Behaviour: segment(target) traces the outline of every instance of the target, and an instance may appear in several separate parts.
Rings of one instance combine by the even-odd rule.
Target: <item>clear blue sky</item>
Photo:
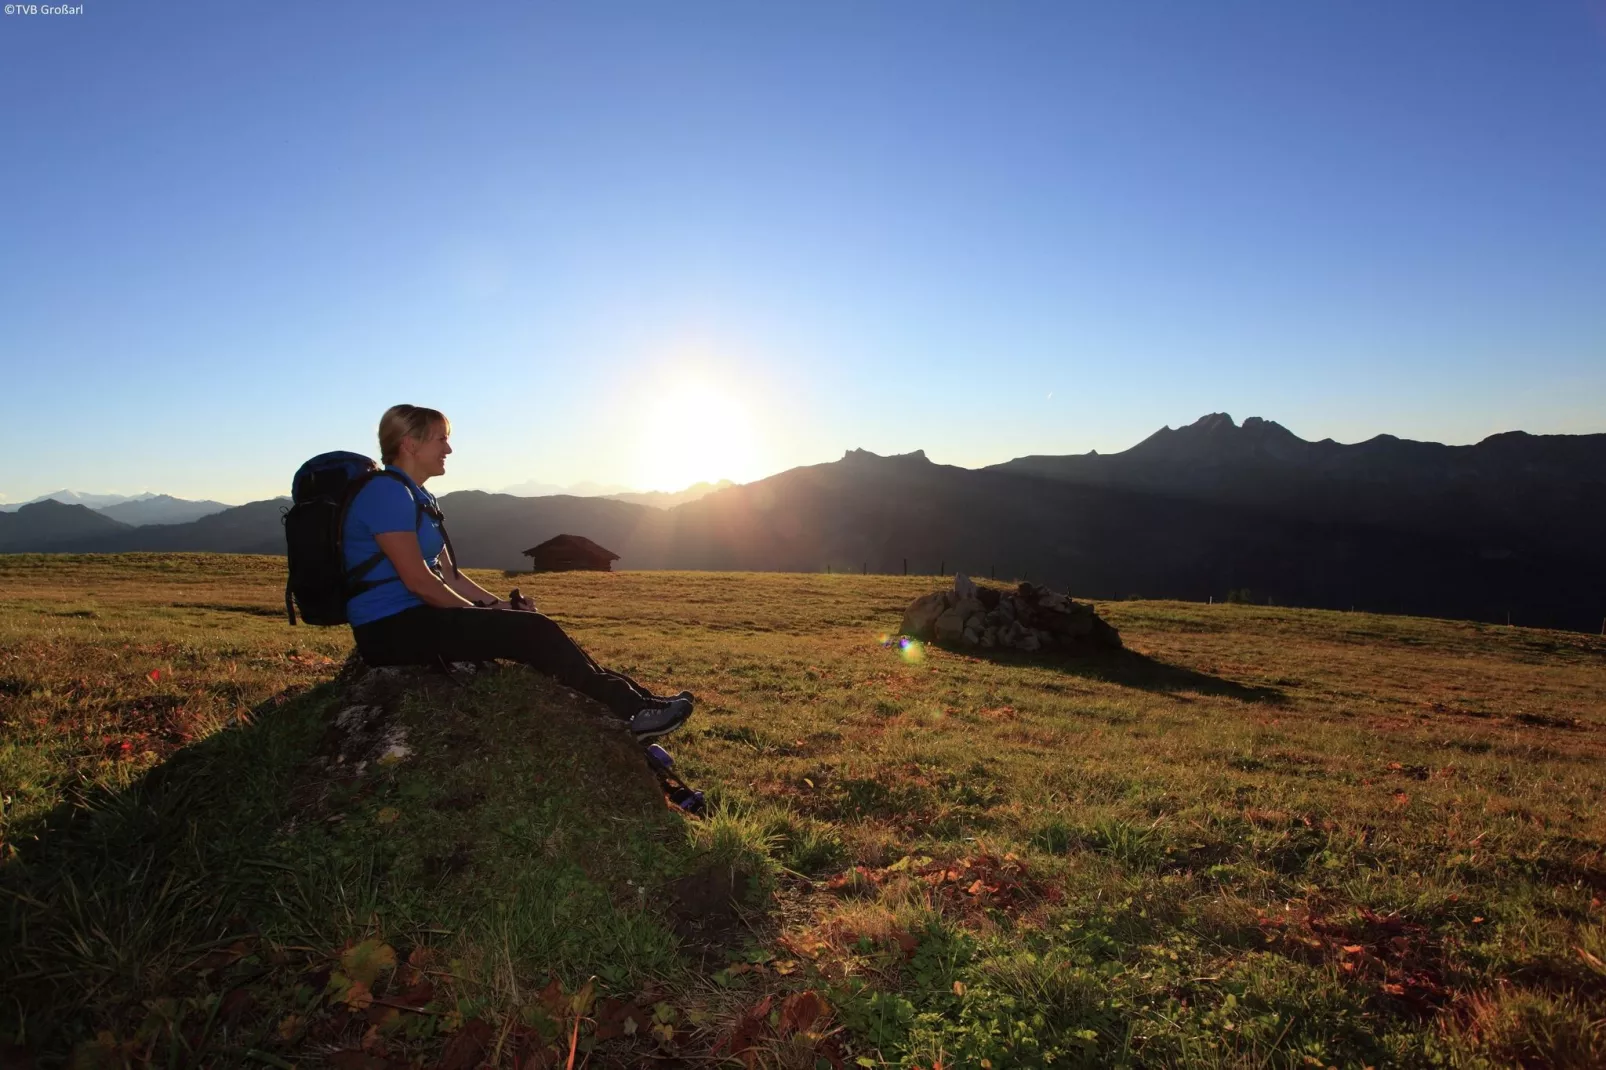
[[[84,0],[81,16],[0,17],[0,362],[5,382],[0,500],[65,488],[246,500],[284,492],[298,462],[327,448],[370,450],[378,413],[399,399],[447,410],[457,453],[435,490],[588,480],[648,487],[723,476],[746,480],[862,447],[975,467],[1027,453],[1109,452],[1213,410],[1278,419],[1303,437],[1355,441],[1380,433],[1466,443],[1497,431],[1606,432],[1606,5],[1598,0],[1468,2],[954,3],[245,3]]]

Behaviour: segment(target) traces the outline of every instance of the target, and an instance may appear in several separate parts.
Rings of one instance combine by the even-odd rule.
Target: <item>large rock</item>
[[[938,618],[950,605],[950,592],[938,591],[917,598],[906,610],[900,630],[901,634],[929,641],[933,638],[935,624]]]
[[[1072,651],[1122,647],[1118,631],[1098,617],[1091,605],[1074,601],[1065,594],[1025,582],[1012,591],[978,586],[965,575],[959,574],[953,590],[934,592],[917,598],[905,611],[902,634],[943,643],[1037,652],[1041,650]]]
[[[965,618],[957,608],[949,608],[939,615],[934,624],[934,632],[936,641],[946,643],[956,643],[963,637]]]

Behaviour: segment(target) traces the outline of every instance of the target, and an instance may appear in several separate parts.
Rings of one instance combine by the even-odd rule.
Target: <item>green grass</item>
[[[689,823],[641,794],[640,779],[588,730],[581,705],[520,667],[422,689],[403,711],[416,758],[351,782],[308,775],[341,694],[331,682],[351,643],[345,630],[284,626],[281,559],[199,555],[0,556],[0,1030],[49,1066],[73,1053],[82,1065],[389,1065],[566,1058],[571,1043],[593,1065],[634,1065],[649,1054],[811,1068],[818,1062],[935,1066],[1597,1066],[1606,1064],[1606,820],[1603,816],[1606,642],[1584,635],[1362,614],[1146,601],[1100,604],[1133,653],[1082,662],[924,650],[914,659],[882,644],[911,598],[939,585],[931,577],[662,573],[475,576],[493,589],[517,582],[603,662],[662,689],[697,692],[698,717],[671,742],[681,769],[713,802],[708,818]],[[694,933],[668,904],[697,882],[724,879],[743,905]]]

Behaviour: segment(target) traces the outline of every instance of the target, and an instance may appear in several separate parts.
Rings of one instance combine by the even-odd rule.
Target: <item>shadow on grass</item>
[[[120,1036],[131,1027],[163,1031],[157,1008],[223,995],[213,987],[207,954],[249,935],[245,917],[274,897],[281,873],[267,851],[297,770],[319,735],[330,690],[327,686],[288,700],[281,696],[258,705],[250,722],[230,727],[180,751],[123,790],[92,789],[13,830],[16,855],[0,865],[0,1042],[25,1043],[34,1056],[50,1063],[64,1058],[75,1040],[110,1029]],[[194,1060],[208,1038],[192,1035],[174,1046],[175,1058]]]
[[[170,608],[190,608],[242,614],[253,616],[271,618],[280,618],[286,614],[281,606],[271,606],[209,602],[181,602],[169,602]]]
[[[1244,684],[1222,677],[1159,661],[1146,655],[1125,649],[1096,651],[1085,653],[1028,653],[1007,649],[964,648],[950,648],[954,652],[1000,664],[1043,669],[1145,691],[1170,694],[1190,693],[1231,698],[1246,702],[1279,704],[1287,701],[1287,695],[1279,688]]]
[[[402,1065],[433,1062],[444,1039],[428,1026],[468,992],[497,1008],[499,973],[439,972],[427,993],[392,968],[419,947],[427,957],[496,948],[496,969],[508,968],[529,991],[555,979],[577,986],[589,975],[627,992],[679,968],[674,919],[644,890],[679,875],[689,850],[634,737],[596,704],[516,665],[447,676],[424,669],[368,674],[351,662],[336,680],[293,697],[281,694],[257,706],[250,718],[181,749],[126,788],[90,790],[15,829],[16,856],[0,864],[0,1067],[9,1066],[7,1045],[24,1044],[38,1065],[235,1067],[332,1050],[360,1052],[370,1021],[338,986],[345,948],[371,936],[390,958],[370,971],[360,998],[385,999],[416,1017],[405,1039],[391,1032]]]

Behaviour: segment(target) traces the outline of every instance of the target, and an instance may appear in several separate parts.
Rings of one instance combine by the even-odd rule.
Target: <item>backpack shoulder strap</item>
[[[344,572],[348,599],[394,579],[399,581],[399,576],[377,581],[365,579],[385,558],[383,551],[377,551]],[[376,469],[361,474],[348,488],[341,505],[335,539],[336,550],[343,565],[344,559],[344,534],[347,517],[358,493],[373,479],[382,474],[400,478],[382,469]]]
[[[365,478],[382,474],[394,479],[403,484],[407,489],[415,504],[415,532],[422,524],[426,512],[435,520],[452,563],[454,577],[460,577],[461,573],[454,547],[444,523],[444,517],[438,507],[428,507],[412,493],[412,486],[406,478],[387,469],[380,469]]]

